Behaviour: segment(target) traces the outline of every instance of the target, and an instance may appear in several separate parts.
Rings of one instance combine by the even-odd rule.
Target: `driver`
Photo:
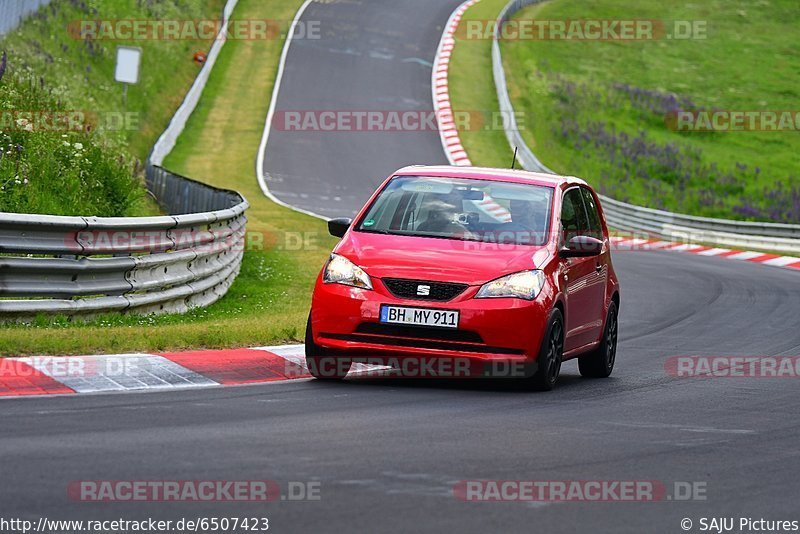
[[[438,233],[453,231],[453,226],[461,227],[456,222],[456,218],[462,201],[458,195],[448,194],[434,194],[427,195],[422,207],[423,210],[427,210],[427,217],[425,221],[421,223],[417,229],[417,231]]]
[[[531,200],[511,199],[509,209],[511,214],[512,222],[518,230],[526,233],[527,235],[518,236],[518,241],[523,241],[533,243],[540,242],[544,231],[546,220],[548,204],[547,199],[537,200]]]

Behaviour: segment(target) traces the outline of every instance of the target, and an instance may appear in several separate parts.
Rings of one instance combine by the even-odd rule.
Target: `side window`
[[[579,188],[575,188],[568,191],[564,196],[562,206],[561,221],[563,233],[563,243],[569,241],[572,237],[585,234],[588,230],[588,224],[584,207],[581,193]]]
[[[581,188],[581,191],[585,205],[588,217],[589,236],[602,240],[604,238],[601,221],[595,198],[589,190],[585,188]]]

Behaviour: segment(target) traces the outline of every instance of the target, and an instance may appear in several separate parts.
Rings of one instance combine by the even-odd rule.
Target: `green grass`
[[[681,109],[780,110],[796,109],[800,72],[800,45],[783,37],[800,23],[800,12],[791,0],[773,0],[756,4],[744,1],[716,0],[690,4],[675,1],[647,0],[632,4],[618,0],[600,0],[592,3],[558,0],[521,11],[518,18],[563,19],[575,18],[685,20],[707,20],[708,36],[703,40],[659,40],[647,42],[606,42],[512,41],[504,43],[504,55],[515,107],[532,117],[525,138],[536,141],[538,155],[555,170],[581,175],[615,198],[643,205],[708,216],[800,222],[800,178],[795,155],[800,147],[800,138],[793,132],[726,132],[706,133],[676,132],[666,126],[663,99],[675,94]],[[631,100],[632,93],[644,95],[645,102]]]
[[[681,109],[766,110],[796,110],[800,72],[800,44],[788,38],[800,20],[800,13],[792,0],[773,0],[760,2],[717,0],[689,4],[672,0],[644,0],[634,4],[621,0],[555,0],[524,9],[516,18],[545,20],[608,19],[706,20],[709,35],[703,40],[658,40],[642,42],[584,41],[504,41],[502,46],[511,95],[516,111],[524,113],[524,138],[541,160],[559,173],[579,175],[610,196],[641,205],[707,216],[800,222],[800,173],[796,161],[800,140],[795,132],[726,132],[704,133],[676,132],[668,127],[664,115],[672,96]],[[462,71],[450,74],[455,109],[479,109],[496,104],[490,69],[490,41],[458,41],[452,63]],[[503,152],[499,136],[464,133],[464,145],[476,164],[498,164],[496,154]],[[493,19],[506,1],[485,0],[468,11],[467,18]]]
[[[146,316],[107,316],[82,324],[44,319],[37,323],[6,328],[0,338],[0,354],[7,355],[36,353],[73,354],[101,352],[156,351],[247,346],[302,340],[314,280],[336,240],[328,235],[324,222],[278,206],[264,197],[256,181],[254,164],[270,99],[283,41],[277,40],[230,41],[224,46],[199,105],[175,149],[165,163],[167,168],[217,186],[235,189],[243,193],[252,206],[248,212],[248,239],[251,244],[265,243],[266,247],[250,246],[245,254],[241,273],[225,297],[207,309],[198,309],[186,315]],[[303,0],[271,0],[268,5],[256,0],[240,0],[234,16],[243,19],[261,18],[290,20]],[[305,237],[309,245],[293,251],[298,236]]]
[[[101,134],[81,131],[38,131],[36,118],[16,117],[10,110],[50,110],[47,115],[54,116],[59,113],[69,113],[54,95],[38,84],[11,71],[6,74],[0,82],[0,114],[6,113],[0,133],[0,211],[22,213],[41,213],[59,215],[135,216],[146,213],[150,205],[143,182],[131,176],[136,174],[136,164],[124,155],[121,145],[103,138]]]
[[[166,164],[167,168],[215,185],[239,190],[250,200],[248,235],[250,243],[266,242],[267,246],[260,250],[253,246],[246,252],[241,274],[227,295],[213,306],[184,315],[148,316],[108,316],[83,324],[45,319],[31,325],[5,328],[0,339],[0,355],[40,353],[68,354],[102,352],[178,350],[192,348],[217,348],[299,341],[302,337],[313,281],[335,240],[328,236],[323,222],[275,205],[263,196],[254,177],[254,164],[283,41],[268,41],[230,41],[224,48],[199,106]],[[491,76],[490,41],[458,41],[451,65],[451,89],[455,109],[492,112],[498,108]],[[462,133],[462,141],[476,164],[506,167],[512,154],[501,129],[486,128]],[[235,16],[241,18],[291,19],[302,0],[272,0],[267,4],[254,0],[241,0]],[[522,96],[550,98],[548,87],[534,77],[524,81],[529,92],[515,76],[513,89],[515,101]],[[468,11],[467,18],[492,19],[507,0],[485,0]],[[534,137],[537,127],[527,120],[530,145],[551,165],[558,166],[558,161],[549,159],[548,138]],[[275,244],[285,243],[288,235],[293,242],[301,234],[312,240],[312,245],[291,251]],[[546,122],[539,129],[549,131]]]
[[[109,112],[123,112],[122,85],[114,80],[116,49],[119,44],[143,48],[139,83],[128,87],[126,111],[132,114],[127,128],[106,128],[123,140],[129,154],[143,161],[156,139],[165,128],[199,70],[192,58],[196,50],[208,50],[210,42],[187,40],[79,40],[70,34],[70,24],[82,20],[136,20],[155,19],[170,20],[219,19],[226,0],[163,0],[158,2],[135,0],[54,0],[24,22],[19,28],[0,39],[0,50],[7,50],[9,68],[19,73],[28,72],[37,83],[41,80],[47,88],[63,101],[68,109],[86,111],[102,116]]]
[[[199,68],[192,60],[193,53],[210,45],[209,41],[169,40],[120,41],[107,39],[80,39],[76,32],[84,20],[100,21],[162,19],[218,19],[225,0],[165,0],[157,3],[132,0],[110,0],[81,2],[74,0],[55,0],[32,15],[18,28],[0,39],[0,52],[7,51],[7,70],[0,85],[0,145],[4,150],[0,163],[0,210],[10,212],[28,212],[64,215],[134,216],[158,214],[158,208],[146,192],[141,163],[177,108]],[[140,83],[129,86],[127,101],[123,107],[122,85],[113,80],[117,45],[133,45],[142,48]],[[61,111],[81,120],[84,130],[53,128],[32,122],[29,132],[15,122],[20,113],[40,112],[51,118]]]
[[[492,75],[491,40],[485,39],[463,39],[457,37],[457,43],[452,54],[449,70],[449,80],[451,103],[454,111],[475,112],[485,117],[489,117],[498,112],[499,106]],[[509,167],[513,158],[513,154],[502,128],[492,127],[493,121],[485,121],[486,126],[474,129],[465,129],[460,132],[461,141],[473,164],[494,167]],[[462,26],[470,20],[494,20],[508,0],[483,0],[469,9],[462,18]]]

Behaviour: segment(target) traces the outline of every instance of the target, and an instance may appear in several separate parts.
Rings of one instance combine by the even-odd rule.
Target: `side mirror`
[[[581,257],[587,257],[596,256],[600,254],[603,248],[604,242],[595,238],[587,236],[575,236],[570,239],[565,247],[560,250],[559,254],[562,258]]]
[[[336,218],[328,221],[328,228],[331,235],[339,238],[343,237],[351,225],[353,221],[351,218]]]

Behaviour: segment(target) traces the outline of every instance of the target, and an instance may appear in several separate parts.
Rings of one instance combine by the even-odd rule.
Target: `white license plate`
[[[409,307],[385,305],[381,305],[380,322],[386,324],[395,324],[425,326],[448,328],[458,328],[459,316],[459,311]]]

